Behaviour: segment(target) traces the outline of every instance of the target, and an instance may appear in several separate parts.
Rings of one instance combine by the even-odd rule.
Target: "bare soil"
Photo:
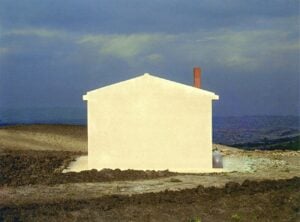
[[[64,200],[40,203],[22,204],[23,205],[16,204],[0,206],[0,220],[9,221],[119,221],[227,221],[299,221],[300,194],[299,190],[300,182],[300,178],[292,178],[294,179],[272,181],[268,180],[259,182],[246,180],[241,185],[234,182],[227,183],[224,188],[217,188],[213,187],[205,188],[202,185],[192,189],[187,189],[179,191],[167,191],[156,193],[148,193],[129,196],[123,195],[110,195],[95,199],[73,200],[64,199]]]
[[[109,169],[84,171],[79,173],[62,173],[63,169],[75,158],[86,153],[86,128],[78,126],[48,125],[32,125],[0,128],[0,221],[203,221],[300,221],[300,151],[246,151],[220,145],[215,145],[224,156],[225,163],[234,172],[203,174],[182,174],[166,171],[144,171]]]
[[[76,173],[74,172],[62,173],[63,169],[67,167],[69,163],[82,153],[81,152],[55,151],[23,151],[8,151],[0,153],[0,186],[16,186],[40,184],[45,184],[49,185],[71,183],[94,182],[115,181],[132,180],[151,179],[176,175],[176,173],[165,171],[146,171],[132,170],[106,169],[100,170],[102,171],[92,170],[83,171]]]

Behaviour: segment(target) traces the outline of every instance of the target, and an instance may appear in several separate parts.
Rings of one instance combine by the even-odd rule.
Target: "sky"
[[[84,110],[86,105],[81,96],[90,90],[148,73],[174,81],[190,85],[193,83],[192,68],[199,65],[202,69],[202,88],[214,92],[220,96],[220,100],[214,103],[214,116],[275,115],[300,115],[300,36],[299,32],[300,22],[299,14],[300,0],[253,0],[249,1],[237,0],[148,0],[42,0],[0,0],[0,118],[9,115],[14,110],[22,110],[71,108],[75,110]],[[68,114],[61,112],[61,118]],[[12,121],[15,116],[9,116]]]

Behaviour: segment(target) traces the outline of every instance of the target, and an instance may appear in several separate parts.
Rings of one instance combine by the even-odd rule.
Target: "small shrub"
[[[232,221],[240,221],[241,220],[241,216],[237,214],[233,214],[231,217]]]
[[[197,217],[190,219],[189,222],[201,222],[201,219],[198,217]]]

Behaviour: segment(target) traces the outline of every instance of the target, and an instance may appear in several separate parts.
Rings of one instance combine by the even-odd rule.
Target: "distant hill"
[[[267,141],[271,141],[284,138],[288,139],[296,137],[300,135],[300,116],[245,116],[243,117],[215,117],[213,120],[214,129],[213,134],[214,142],[229,145],[243,144],[250,143],[259,143]]]
[[[294,137],[286,137],[277,139],[269,140],[265,138],[265,139],[260,141],[254,142],[250,142],[242,144],[235,144],[231,146],[241,148],[252,150],[250,149],[274,150],[300,150],[300,136],[296,136]]]

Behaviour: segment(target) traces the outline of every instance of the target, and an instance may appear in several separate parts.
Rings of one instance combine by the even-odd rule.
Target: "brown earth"
[[[167,191],[156,193],[149,193],[129,196],[121,195],[110,195],[95,199],[73,200],[68,199],[43,203],[19,204],[0,206],[0,220],[9,221],[119,221],[227,221],[299,221],[300,194],[299,190],[300,184],[300,178],[292,178],[294,179],[272,181],[268,180],[259,182],[246,180],[241,185],[234,182],[227,183],[224,188],[207,187],[199,186],[196,188],[177,191]]]
[[[150,171],[118,170],[106,169],[99,171],[93,170],[76,173],[62,173],[63,169],[78,156],[86,153],[86,128],[79,126],[49,125],[32,125],[28,126],[16,126],[0,128],[0,221],[170,221],[300,221],[300,152],[294,151],[245,151],[220,145],[216,145],[223,155],[228,165],[235,172],[204,174],[180,174],[167,171]]]
[[[17,186],[39,184],[48,184],[48,185],[69,183],[96,182],[113,181],[132,180],[151,179],[171,176],[177,174],[167,171],[157,171],[125,170],[122,171],[117,169],[114,170],[110,169],[104,169],[100,171],[94,170],[89,170],[76,173],[74,172],[62,173],[62,170],[68,166],[68,164],[78,156],[82,154],[81,152],[55,151],[23,151],[8,151],[0,153],[0,186]]]

